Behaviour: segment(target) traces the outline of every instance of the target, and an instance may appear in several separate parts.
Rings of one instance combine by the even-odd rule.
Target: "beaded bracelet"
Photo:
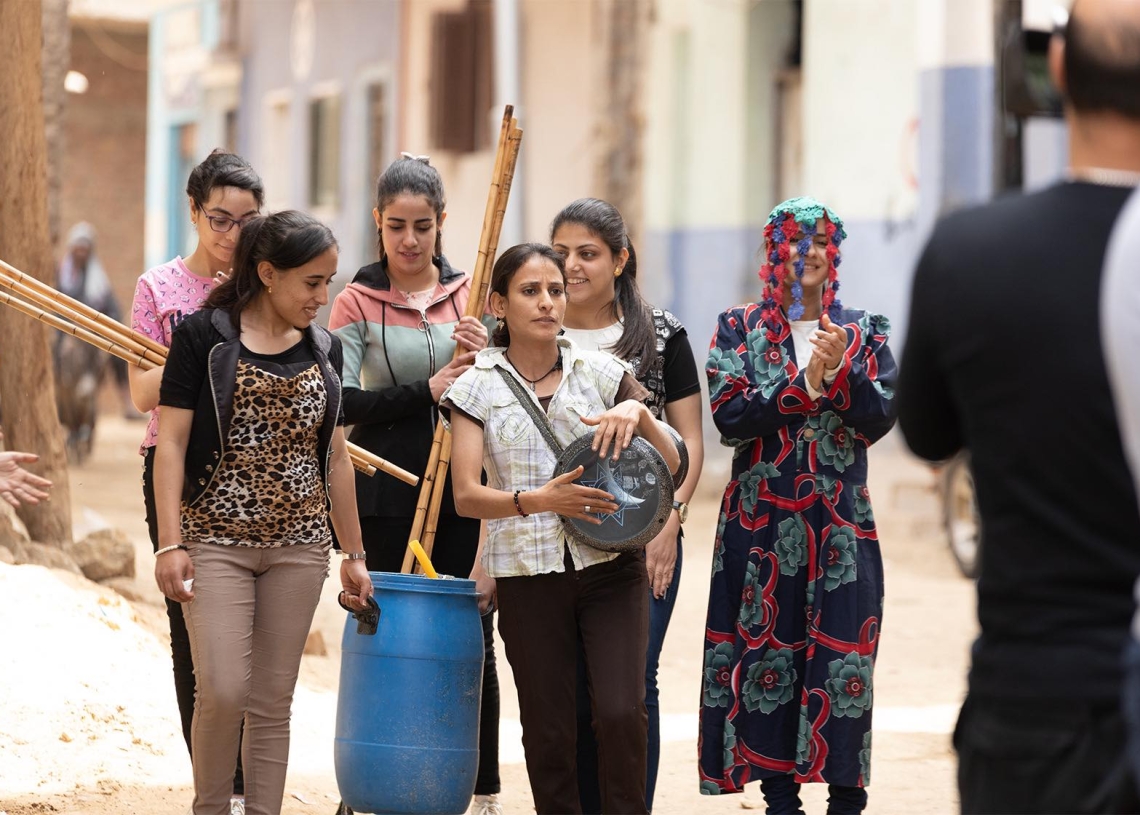
[[[189,548],[183,544],[179,544],[165,547],[160,549],[155,552],[155,556],[157,557],[165,553],[177,550],[186,550]]]
[[[520,516],[524,517],[528,517],[528,513],[524,512],[521,506],[519,498],[520,493],[524,490],[515,490],[513,496],[515,506],[517,511]]]

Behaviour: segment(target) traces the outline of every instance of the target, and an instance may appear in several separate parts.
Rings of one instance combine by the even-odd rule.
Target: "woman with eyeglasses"
[[[177,257],[145,272],[137,282],[132,307],[132,329],[169,348],[174,329],[181,321],[203,307],[211,290],[228,276],[242,224],[260,211],[264,195],[262,181],[247,160],[218,148],[190,172],[186,190],[189,200],[190,220],[197,234],[197,248],[187,258]],[[140,451],[143,458],[143,492],[149,535],[155,552],[159,548],[153,474],[158,422],[159,389],[165,366],[145,371],[133,366],[127,369],[132,399],[136,408],[151,415]],[[170,626],[174,681],[184,737],[189,750],[194,709],[195,683],[193,662],[181,603],[166,598]],[[244,813],[244,782],[239,755],[235,776],[231,812]]]

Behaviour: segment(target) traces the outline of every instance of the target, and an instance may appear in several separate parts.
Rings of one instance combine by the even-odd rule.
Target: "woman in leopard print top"
[[[341,578],[347,603],[362,609],[373,589],[364,564],[353,479],[340,410],[340,342],[313,321],[319,307],[328,302],[328,285],[337,268],[337,245],[329,229],[305,214],[287,211],[247,221],[235,249],[232,278],[211,293],[205,308],[185,320],[174,333],[160,392],[161,415],[155,466],[155,487],[160,545],[155,578],[166,597],[183,604],[196,673],[196,704],[192,728],[195,815],[215,815],[228,807],[242,723],[246,803],[251,812],[280,812],[288,758],[290,707],[304,645],[326,574],[334,527],[344,553],[361,557],[342,561]]]

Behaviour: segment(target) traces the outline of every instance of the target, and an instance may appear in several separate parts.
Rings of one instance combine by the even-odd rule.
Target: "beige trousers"
[[[246,812],[250,815],[279,815],[283,798],[289,749],[291,705],[303,649],[328,570],[329,546],[319,544],[258,548],[201,543],[187,545],[195,568],[194,599],[183,606],[195,670],[196,690],[192,734],[194,815],[228,815],[235,766],[240,740],[245,780]],[[244,739],[238,738],[244,717]]]

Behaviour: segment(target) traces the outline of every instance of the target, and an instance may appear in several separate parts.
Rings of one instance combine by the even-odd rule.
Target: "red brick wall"
[[[72,19],[70,68],[87,76],[89,86],[86,94],[67,93],[64,115],[64,134],[60,236],[56,257],[61,257],[68,230],[79,221],[90,221],[98,231],[97,251],[111,279],[123,313],[127,316],[137,277],[144,271],[145,171],[147,79],[147,31],[144,24]]]

